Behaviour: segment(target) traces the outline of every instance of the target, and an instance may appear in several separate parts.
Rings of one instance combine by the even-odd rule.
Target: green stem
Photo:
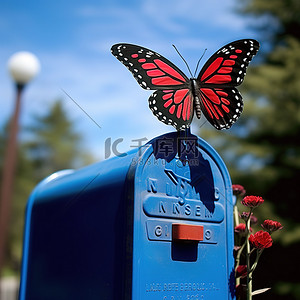
[[[251,275],[252,277],[252,274],[257,266],[258,262],[259,259],[264,249],[257,249],[256,258],[256,259],[252,266],[250,270]]]
[[[235,225],[236,227],[239,223],[239,215],[237,205],[235,205],[234,208],[234,217]]]
[[[234,221],[236,227],[239,223],[239,215],[237,205],[236,206],[235,204],[233,213],[234,215]],[[236,265],[235,270],[239,266],[240,260],[240,258],[243,248],[244,250],[245,242],[238,251],[236,257]],[[240,284],[240,278],[236,278],[236,286]],[[236,197],[236,202],[238,199],[238,197]],[[241,243],[236,244],[238,245]],[[240,236],[239,239],[240,241]]]
[[[247,300],[252,300],[252,275],[250,263],[250,258],[251,252],[249,239],[250,233],[250,223],[252,211],[252,209],[250,209],[249,217],[248,218],[246,222],[246,254],[247,272]]]
[[[246,242],[246,240],[244,243],[238,251],[236,257],[236,263],[235,272],[240,263],[240,257],[244,248],[245,248]],[[238,278],[236,278],[236,286],[240,284],[240,277]]]
[[[246,242],[246,240],[244,243],[238,251],[236,257],[236,269],[239,265],[240,261],[240,257],[244,248],[245,248]]]

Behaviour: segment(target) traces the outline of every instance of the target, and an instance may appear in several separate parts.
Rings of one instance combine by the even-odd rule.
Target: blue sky
[[[7,61],[12,54],[19,51],[31,51],[38,57],[41,63],[41,72],[26,88],[22,103],[21,127],[30,123],[33,114],[43,114],[52,102],[61,98],[70,116],[76,123],[76,128],[84,137],[85,146],[99,159],[104,157],[104,144],[106,139],[110,137],[114,140],[121,137],[125,141],[119,145],[120,151],[125,151],[137,144],[131,140],[145,138],[150,139],[156,136],[170,131],[174,131],[173,127],[167,126],[157,120],[148,107],[148,98],[152,92],[141,89],[127,69],[110,53],[110,48],[114,43],[124,42],[137,44],[152,49],[168,58],[186,73],[186,67],[171,45],[176,45],[193,71],[199,58],[207,48],[202,64],[219,48],[225,44],[234,40],[244,38],[257,38],[256,34],[249,29],[250,20],[234,12],[239,1],[233,0],[212,0],[208,1],[198,0],[157,0],[135,1],[131,0],[95,1],[56,1],[15,1],[1,0],[0,5],[0,38],[2,42],[0,49],[0,127],[7,120],[12,112],[14,103],[14,88],[7,70]],[[62,88],[101,126],[101,130],[62,92]],[[197,132],[196,125],[191,131]]]

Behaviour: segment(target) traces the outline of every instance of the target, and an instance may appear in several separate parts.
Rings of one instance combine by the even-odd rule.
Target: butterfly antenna
[[[199,58],[196,68],[194,75],[195,78],[199,65],[199,64],[204,55],[207,50],[207,48],[206,48],[203,53],[201,57]]]
[[[191,76],[192,77],[193,77],[192,73],[186,61],[180,53],[174,44],[172,45],[178,54],[182,59],[186,65]]]

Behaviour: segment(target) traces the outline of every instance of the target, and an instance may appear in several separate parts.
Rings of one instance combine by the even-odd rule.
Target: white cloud
[[[224,31],[224,28],[234,28],[245,25],[241,16],[236,15],[233,10],[236,3],[232,0],[221,1],[217,0],[206,1],[196,0],[176,1],[170,0],[163,1],[159,0],[146,0],[148,1],[143,1],[142,12],[152,18],[166,30],[179,34],[189,32],[191,23],[195,23],[192,25],[200,24],[205,27],[221,27]]]

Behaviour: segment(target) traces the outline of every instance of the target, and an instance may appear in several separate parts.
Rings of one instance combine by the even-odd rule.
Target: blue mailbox
[[[129,152],[124,155],[106,160],[76,171],[68,170],[53,174],[38,185],[33,192],[27,205],[20,293],[20,300],[119,299],[129,300],[156,299],[167,300],[234,299],[233,214],[232,190],[230,177],[224,163],[214,149],[203,140],[193,135],[181,136],[175,132],[155,138],[143,147]]]

